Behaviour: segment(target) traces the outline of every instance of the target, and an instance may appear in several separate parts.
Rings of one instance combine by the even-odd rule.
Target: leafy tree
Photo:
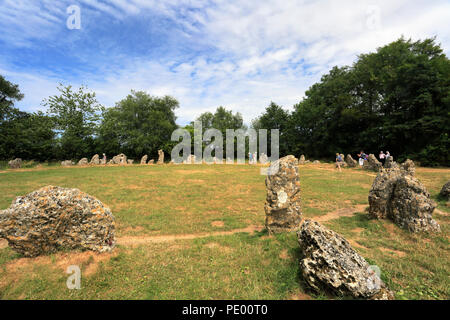
[[[273,102],[271,102],[262,115],[256,119],[252,120],[252,127],[257,130],[262,129],[267,129],[267,135],[268,151],[270,151],[271,139],[271,129],[278,129],[280,134],[279,140],[280,146],[280,155],[287,155],[290,151],[290,146],[291,120],[290,113],[282,108],[282,107]]]
[[[153,157],[157,156],[158,149],[162,149],[169,154],[174,143],[170,141],[172,132],[177,128],[174,110],[179,107],[178,101],[172,97],[168,96],[160,97],[155,97],[141,91],[133,91],[126,98],[118,102],[115,107],[104,110],[103,115],[103,120],[100,126],[99,133],[99,148],[109,155],[114,155],[122,152],[131,157],[139,157],[145,154]]]
[[[295,150],[304,149],[306,154],[316,157],[333,157],[334,152],[344,152],[355,153],[363,148],[367,152],[376,153],[381,150],[389,150],[400,162],[408,157],[427,165],[449,164],[449,140],[447,132],[450,132],[450,62],[434,39],[413,42],[402,38],[392,43],[380,48],[374,53],[360,55],[355,63],[350,67],[334,68],[307,91],[305,99],[294,107],[291,128],[295,134],[290,136]]]
[[[216,110],[214,114],[210,112],[206,112],[200,115],[196,120],[202,122],[202,134],[208,129],[214,128],[218,130],[222,133],[223,141],[223,155],[225,158],[226,152],[226,130],[229,129],[238,130],[236,129],[241,129],[245,130],[246,128],[243,121],[242,115],[238,112],[233,114],[232,110],[227,110],[223,106],[219,106]],[[203,143],[203,149],[207,144],[208,143]],[[195,123],[191,122],[191,127],[193,127]],[[237,139],[235,137],[235,144]],[[236,153],[236,147],[235,150]]]
[[[55,143],[54,139],[55,133],[53,129],[54,124],[52,119],[41,112],[35,113],[29,113],[21,111],[13,107],[15,101],[21,100],[23,96],[19,89],[18,85],[12,83],[6,80],[0,75],[0,157],[2,159],[11,159],[17,157],[25,159],[32,159],[40,161],[54,159],[55,155]]]
[[[56,127],[58,131],[58,141],[61,152],[59,156],[68,159],[77,159],[91,155],[95,151],[94,138],[100,117],[100,112],[104,108],[97,102],[95,92],[85,92],[86,88],[82,85],[77,91],[73,91],[71,85],[64,87],[61,83],[58,87],[60,95],[51,96],[43,101],[43,105],[48,107],[48,115],[54,118]]]

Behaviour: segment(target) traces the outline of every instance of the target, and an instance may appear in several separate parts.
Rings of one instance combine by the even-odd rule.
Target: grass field
[[[265,177],[259,174],[259,167],[246,165],[181,165],[147,166],[133,165],[129,166],[85,167],[64,168],[57,166],[0,171],[0,209],[8,208],[15,196],[23,195],[46,185],[76,188],[96,197],[111,208],[116,220],[117,247],[112,253],[98,254],[91,252],[63,252],[35,258],[24,258],[7,247],[6,241],[0,241],[0,299],[324,299],[332,297],[310,293],[300,277],[298,264],[299,250],[295,233],[269,236],[264,229]],[[338,174],[331,164],[299,166],[304,217],[316,219],[346,237],[357,251],[371,263],[379,266],[382,271],[382,278],[395,293],[397,299],[450,299],[450,275],[449,235],[450,206],[441,200],[434,215],[443,232],[436,235],[417,235],[406,232],[389,221],[368,220],[365,211],[368,193],[376,173],[347,168]],[[450,169],[417,168],[416,175],[426,186],[435,201],[442,185],[450,179]],[[68,265],[80,265],[82,272],[82,290],[69,290],[66,286]]]

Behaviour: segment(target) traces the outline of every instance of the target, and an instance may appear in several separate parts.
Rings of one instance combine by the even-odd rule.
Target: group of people
[[[369,155],[363,152],[365,151],[361,150],[359,154],[357,154],[357,155],[359,159],[359,165],[362,167],[364,165],[364,161],[368,160]],[[383,166],[384,166],[387,159],[391,156],[389,151],[385,151],[387,152],[385,153],[381,150],[379,154],[379,159]],[[341,154],[337,153],[336,154],[336,167],[340,172],[341,170],[341,166],[344,161],[344,160]]]

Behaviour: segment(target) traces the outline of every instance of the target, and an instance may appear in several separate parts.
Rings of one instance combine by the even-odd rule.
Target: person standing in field
[[[385,164],[385,158],[386,156],[383,151],[380,151],[379,157],[380,161],[382,164],[383,167]]]
[[[359,165],[362,167],[364,163],[365,158],[365,154],[364,151],[361,150],[359,154],[357,155],[359,158]]]
[[[386,161],[390,156],[391,158],[390,152],[388,151],[386,151],[385,158]]]
[[[342,156],[338,153],[336,153],[336,168],[337,168],[340,173],[341,171],[341,166],[343,161]]]
[[[249,164],[252,164],[252,154],[250,151],[248,154],[249,160]]]

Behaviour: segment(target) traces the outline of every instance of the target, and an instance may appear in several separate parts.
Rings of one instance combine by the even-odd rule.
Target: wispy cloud
[[[180,101],[181,107],[177,112],[181,123],[185,123],[207,110],[213,110],[220,104],[242,113],[247,121],[259,115],[272,99],[289,108],[301,99],[306,89],[333,66],[353,63],[358,54],[371,51],[402,36],[417,39],[436,36],[448,55],[450,47],[450,31],[447,26],[450,13],[450,2],[443,0],[425,1],[387,0],[375,1],[323,1],[295,0],[239,1],[217,0],[212,1],[150,0],[81,0],[77,2],[82,11],[82,30],[68,31],[65,25],[67,16],[66,9],[73,1],[43,1],[5,0],[0,3],[0,43],[3,49],[0,53],[0,72],[19,84],[27,97],[18,106],[31,111],[39,107],[39,102],[49,94],[53,94],[57,83],[85,84],[97,92],[101,103],[112,106],[132,89],[145,90],[154,95],[171,94]]]

